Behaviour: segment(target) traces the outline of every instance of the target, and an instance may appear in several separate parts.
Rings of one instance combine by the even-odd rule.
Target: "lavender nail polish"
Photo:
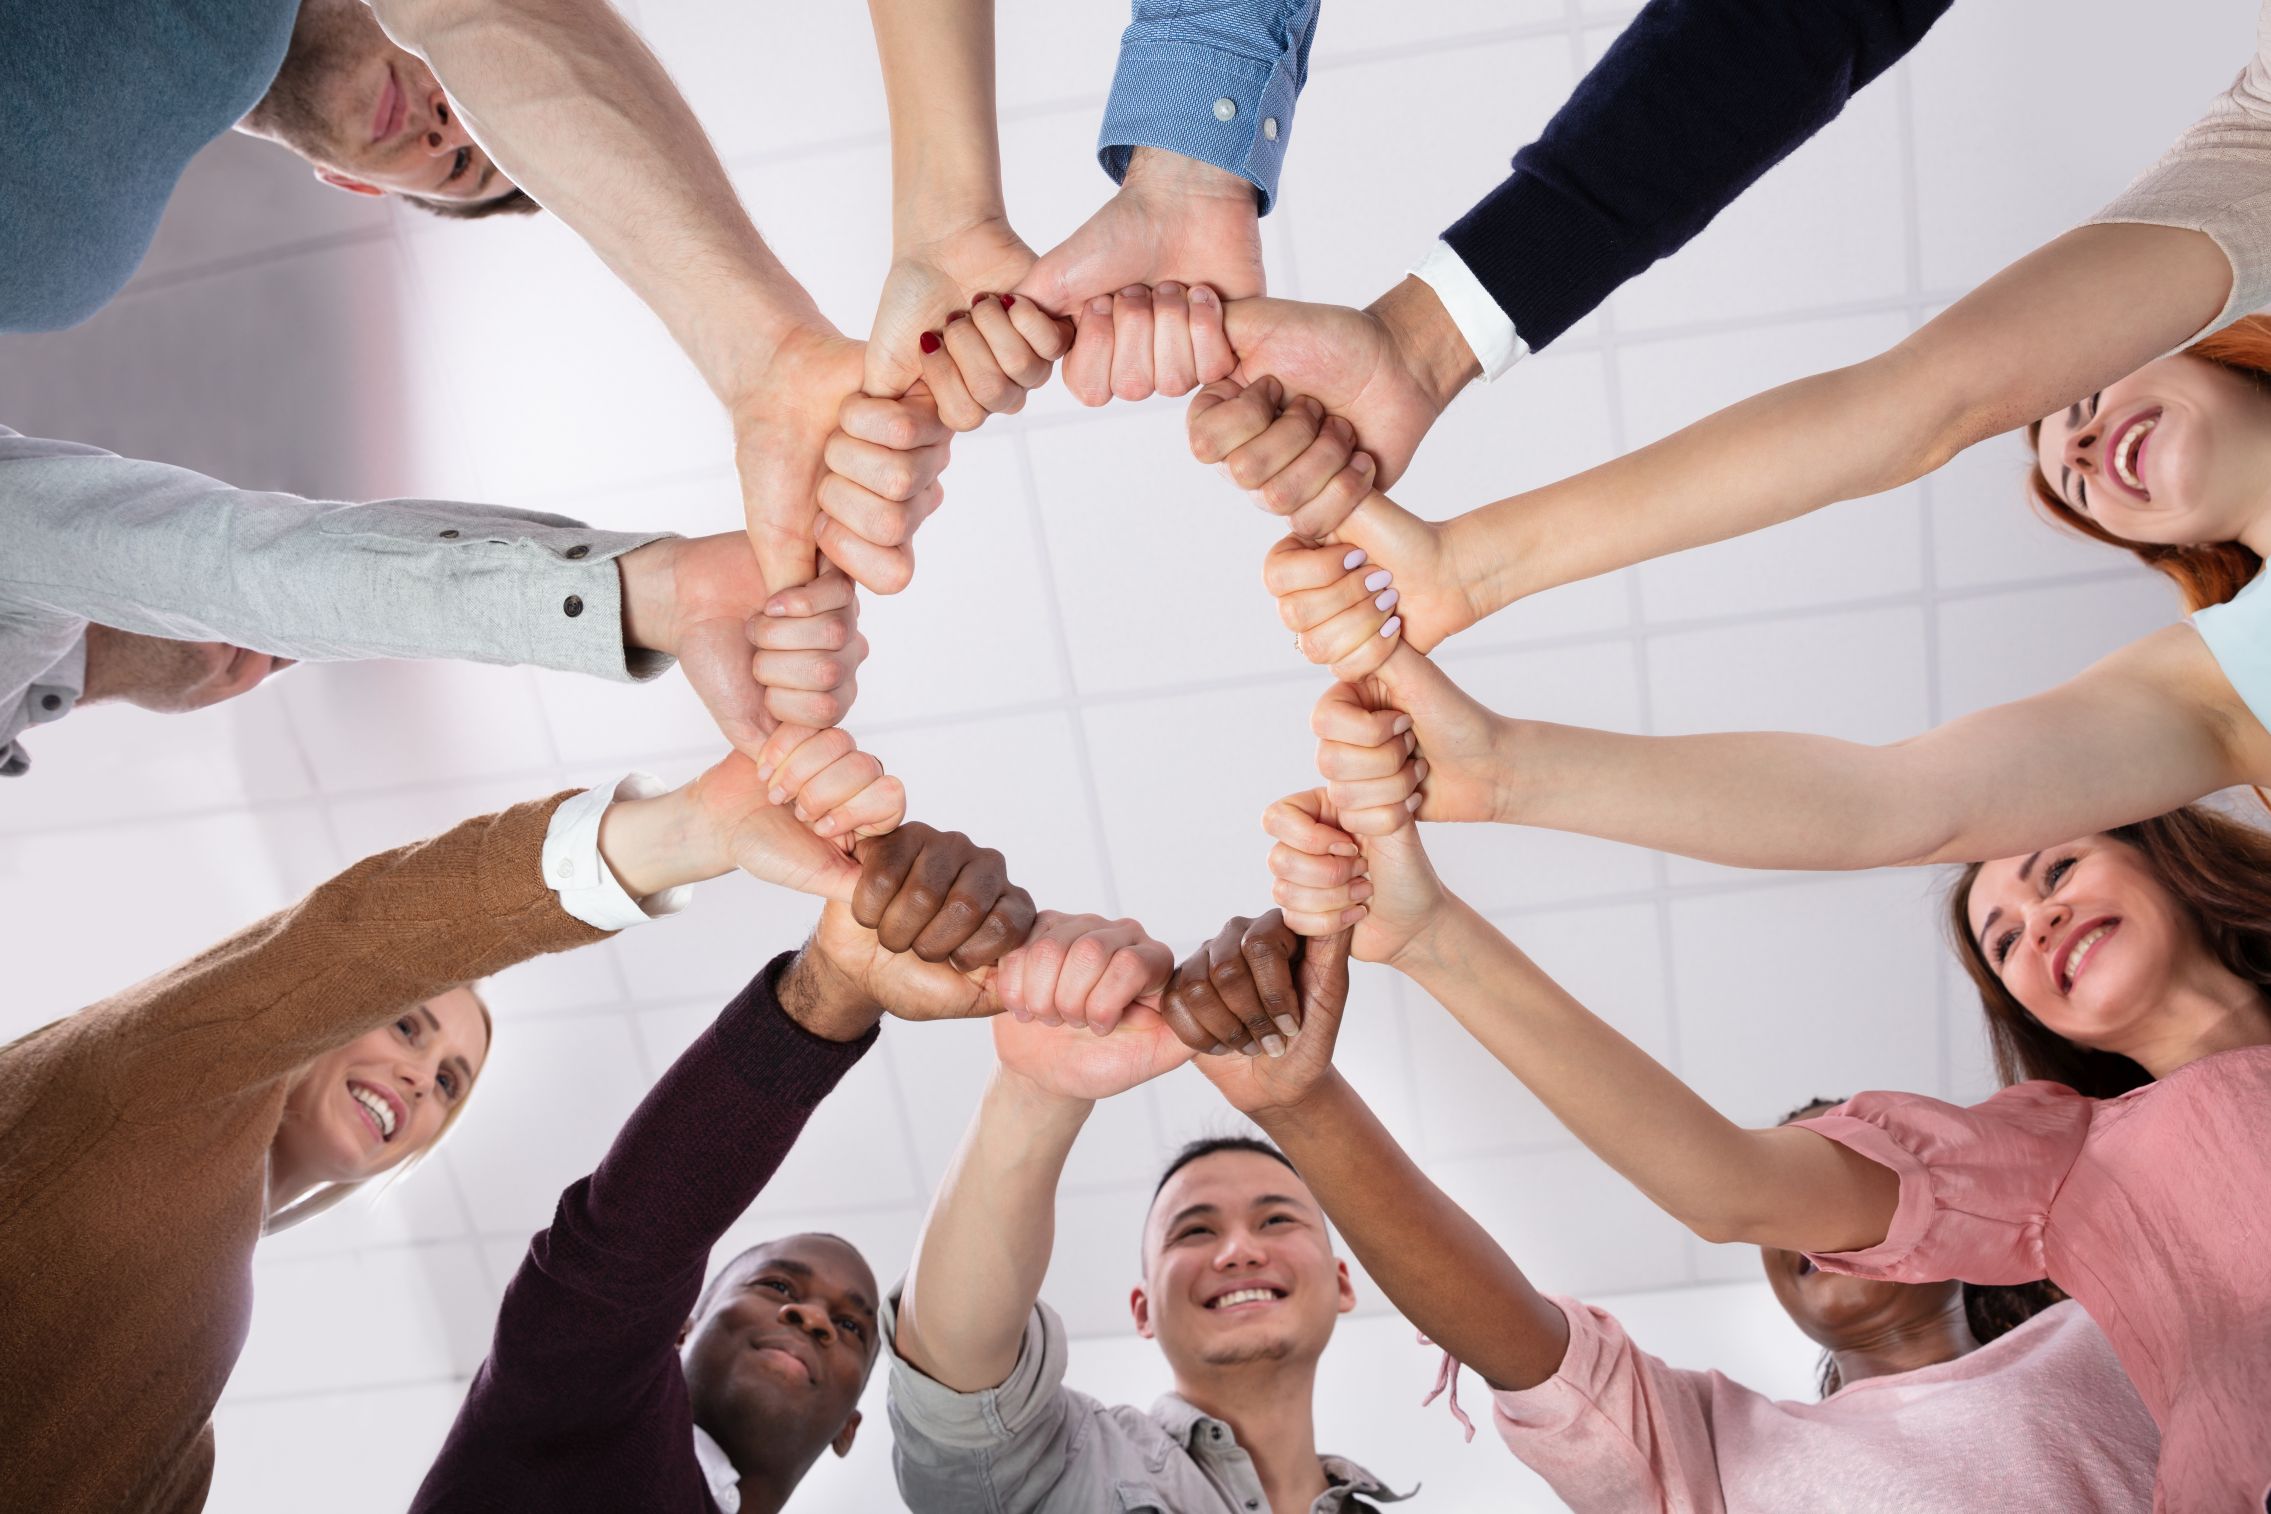
[[[1382,569],[1367,576],[1364,582],[1365,590],[1376,592],[1387,587],[1392,580],[1392,575],[1388,570]]]
[[[1361,548],[1354,548],[1344,557],[1343,566],[1344,570],[1352,570],[1362,564],[1366,559],[1366,551]]]
[[[1374,602],[1377,609],[1384,611],[1392,609],[1399,600],[1399,591],[1394,588],[1390,588],[1376,597]]]
[[[1393,637],[1400,629],[1402,623],[1400,616],[1391,616],[1389,620],[1383,625],[1379,634],[1383,638]]]

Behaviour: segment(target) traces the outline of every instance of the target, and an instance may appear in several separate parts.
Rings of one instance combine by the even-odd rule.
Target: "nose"
[[[2068,437],[2065,450],[2065,464],[2076,472],[2086,474],[2095,472],[2099,466],[2101,430],[2093,421],[2075,429]]]
[[[2032,907],[2028,922],[2029,938],[2038,950],[2046,952],[2052,948],[2056,932],[2070,921],[2070,909],[2062,901],[2042,900]]]
[[[792,1300],[782,1305],[777,1316],[781,1322],[808,1334],[819,1344],[827,1344],[833,1339],[833,1331],[825,1310],[817,1310],[802,1302]]]
[[[399,1087],[407,1100],[414,1103],[424,1098],[427,1091],[428,1081],[422,1069],[405,1064],[398,1065],[396,1076]]]
[[[1237,1231],[1225,1235],[1222,1245],[1218,1249],[1215,1261],[1216,1269],[1225,1271],[1258,1267],[1264,1264],[1266,1258],[1262,1250],[1247,1232]]]
[[[439,156],[453,152],[471,143],[470,135],[458,119],[456,110],[447,99],[446,93],[437,87],[429,95],[427,104],[431,120],[422,140],[430,156]]]

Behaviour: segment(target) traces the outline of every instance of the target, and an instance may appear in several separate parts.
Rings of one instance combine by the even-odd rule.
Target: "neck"
[[[743,1476],[738,1484],[741,1514],[777,1514],[784,1508],[802,1475],[802,1469],[795,1475],[784,1478],[780,1473],[762,1471]]]
[[[1932,1316],[1893,1323],[1865,1338],[1830,1348],[1841,1384],[1848,1385],[1871,1377],[1901,1373],[1960,1358],[1980,1346],[1969,1326],[1960,1287],[1951,1290],[1947,1307]]]
[[[825,1447],[814,1448],[810,1454],[798,1456],[790,1464],[773,1461],[783,1449],[770,1444],[743,1446],[711,1434],[732,1460],[735,1472],[739,1473],[740,1514],[779,1514]]]
[[[2218,966],[2207,981],[2176,988],[2163,1012],[2152,1017],[2135,1044],[2106,1048],[2132,1058],[2157,1081],[2196,1060],[2223,1051],[2271,1043],[2271,1020],[2261,991]]]
[[[1177,1374],[1177,1393],[1201,1411],[1229,1425],[1238,1443],[1252,1459],[1273,1514],[1305,1514],[1329,1486],[1315,1446],[1313,1411],[1315,1359],[1249,1362],[1196,1375]]]

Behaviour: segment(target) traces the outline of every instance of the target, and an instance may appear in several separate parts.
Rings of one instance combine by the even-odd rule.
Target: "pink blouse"
[[[2021,1282],[2048,1276],[2079,1301],[2102,1328],[2161,1430],[2163,1447],[2154,1506],[2171,1514],[2227,1514],[2264,1509],[2271,1484],[2271,1046],[2212,1054],[2119,1099],[2094,1100],[2047,1081],[2015,1085],[1968,1109],[1913,1094],[1867,1093],[1804,1125],[1894,1170],[1900,1181],[1898,1205],[1885,1241],[1867,1250],[1813,1257],[1825,1269],[1899,1281]]]

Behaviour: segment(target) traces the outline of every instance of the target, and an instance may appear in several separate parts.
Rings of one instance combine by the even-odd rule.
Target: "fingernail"
[[[768,798],[771,803],[777,806],[786,800],[786,791],[782,787],[775,785],[768,790]]]
[[[1200,285],[1192,287],[1189,293],[1189,298],[1192,303],[1211,305],[1215,303],[1217,297],[1214,291],[1208,286]]]
[[[967,318],[968,312],[965,310],[956,310],[947,317],[948,325],[955,321]]]
[[[1406,733],[1412,729],[1412,721],[1408,715],[1399,714],[1393,723],[1391,730],[1392,734],[1399,735]]]
[[[801,823],[808,823],[810,818],[800,800],[792,808],[792,815]]]
[[[1173,281],[1161,281],[1154,286],[1156,294],[1171,296],[1182,293],[1182,285]]]
[[[1415,781],[1423,782],[1431,770],[1430,765],[1425,759],[1419,759],[1415,765]]]
[[[1377,596],[1374,602],[1375,608],[1384,611],[1393,609],[1399,598],[1399,591],[1392,587]]]
[[[1377,464],[1370,454],[1363,452],[1357,452],[1352,456],[1351,465],[1368,474],[1374,471]]]
[[[940,350],[942,343],[938,334],[926,331],[921,336],[919,345],[924,354],[933,354]]]
[[[773,764],[767,762],[759,764],[758,773],[761,782],[770,778],[773,770]]]
[[[1227,1053],[1230,1049],[1227,1045],[1218,1042],[1211,1047],[1209,1053],[1211,1055],[1222,1055]]]
[[[1361,907],[1355,907],[1345,910],[1340,920],[1343,927],[1352,926],[1360,922],[1366,917],[1366,911]]]
[[[1100,315],[1109,315],[1112,310],[1112,297],[1100,295],[1092,299],[1087,306],[1091,314]]]
[[[1360,903],[1368,899],[1373,894],[1373,888],[1368,881],[1360,878],[1350,885],[1349,895],[1353,903]]]
[[[825,816],[813,826],[815,834],[822,836],[830,835],[837,827],[839,823],[834,816]]]
[[[1379,634],[1383,638],[1390,638],[1396,635],[1401,626],[1401,616],[1391,616],[1382,627]]]
[[[1330,854],[1345,857],[1355,857],[1360,855],[1360,849],[1352,843],[1341,842],[1330,845]]]
[[[769,600],[762,609],[765,616],[778,618],[789,614],[789,608],[786,602],[781,600]]]
[[[1414,792],[1405,802],[1406,810],[1415,812],[1423,804],[1423,796]]]
[[[1261,1048],[1249,1040],[1240,1046],[1239,1050],[1244,1055],[1251,1057],[1260,1054]]]
[[[1366,552],[1361,548],[1354,548],[1348,552],[1344,558],[1343,565],[1344,570],[1352,570],[1362,564],[1366,559]]]
[[[1299,1026],[1290,1015],[1281,1015],[1276,1017],[1274,1022],[1288,1041],[1298,1035]]]
[[[1271,1058],[1282,1058],[1285,1052],[1284,1042],[1277,1034],[1265,1034],[1262,1039],[1262,1047]]]
[[[999,303],[1005,311],[1013,307],[1016,298],[1011,294],[1004,294],[999,297]]]
[[[1386,588],[1392,580],[1392,573],[1385,569],[1380,569],[1367,576],[1363,584],[1367,591],[1376,592]]]

